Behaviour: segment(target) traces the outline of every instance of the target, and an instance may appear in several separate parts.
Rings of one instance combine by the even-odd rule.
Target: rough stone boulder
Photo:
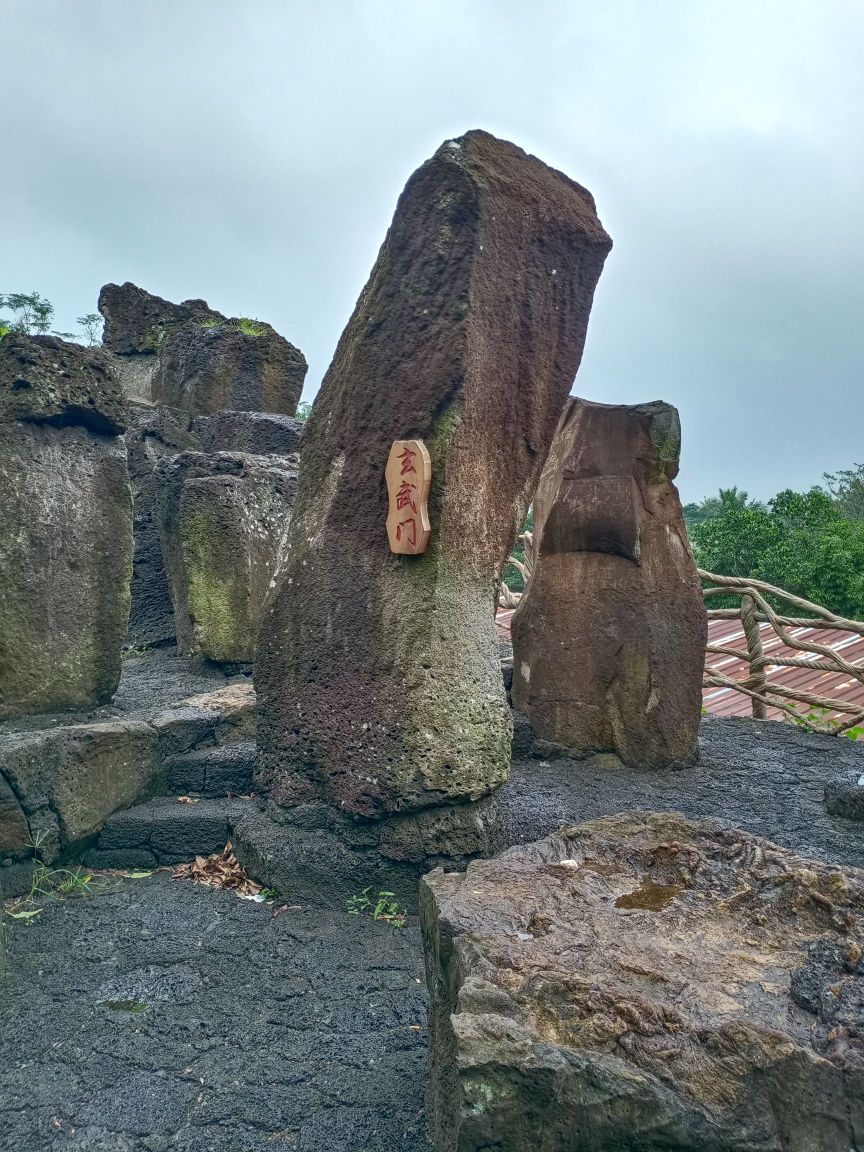
[[[265,599],[281,563],[297,486],[297,458],[220,452],[215,454],[182,453],[163,465],[158,474],[160,493],[160,529],[163,553],[173,604],[179,652],[201,654],[216,662],[249,662],[254,658],[256,637]]]
[[[677,814],[630,813],[564,829],[546,839],[470,865],[465,873],[432,872],[421,884],[421,908],[431,1000],[432,1124],[438,1152],[500,1149],[504,1152],[620,1151],[707,1152],[783,1149],[789,1152],[845,1152],[864,1143],[864,872],[821,864],[712,821],[692,822]]]
[[[680,429],[677,411],[671,405],[610,406],[574,399],[566,405],[533,504],[533,573],[512,619],[513,667],[512,700],[540,738],[583,751],[612,751],[631,766],[657,767],[690,760],[696,753],[707,624],[700,585],[688,543],[680,501],[673,480],[678,471]]]
[[[279,413],[226,410],[204,417],[199,417],[194,421],[193,430],[205,451],[238,451],[261,455],[291,455],[299,452],[304,422],[294,417]]]
[[[202,445],[191,430],[191,418],[187,413],[153,405],[129,402],[130,424],[126,434],[134,513],[134,556],[129,624],[127,639],[133,646],[149,646],[173,642],[175,638],[174,612],[163,560],[159,527],[160,482],[159,466],[180,452],[199,449]]]
[[[99,297],[99,308],[105,320],[104,345],[118,357],[118,373],[127,392],[139,399],[184,410],[194,415],[210,414],[226,408],[294,414],[308,367],[302,353],[265,323],[244,318],[227,318],[200,300],[187,300],[178,306],[128,283],[104,285]]]
[[[587,190],[514,146],[481,131],[447,142],[409,179],[380,254],[336,351],[304,433],[300,485],[286,564],[261,630],[256,668],[261,782],[279,802],[292,803],[318,796],[346,811],[372,816],[482,796],[506,779],[510,757],[510,718],[502,683],[494,627],[495,589],[501,568],[524,517],[582,353],[594,289],[610,246]],[[423,439],[431,456],[430,541],[422,556],[395,556],[388,551],[385,467],[393,440]]]
[[[127,626],[132,549],[132,507],[125,445],[120,435],[126,422],[122,397],[105,354],[49,337],[7,335],[0,343],[0,718],[31,713],[81,709],[108,702],[120,678],[121,647]]]

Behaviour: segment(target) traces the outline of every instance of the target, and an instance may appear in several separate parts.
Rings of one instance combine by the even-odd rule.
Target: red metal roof
[[[771,666],[765,668],[768,682],[858,704],[864,712],[864,685],[842,672],[828,672],[817,669]],[[849,664],[864,666],[864,637],[847,631],[799,627],[788,629],[790,635],[818,643],[842,654]],[[709,713],[722,716],[748,716],[752,715],[750,698],[730,688],[712,688],[703,690],[704,705]],[[709,643],[747,650],[741,621],[737,619],[711,619],[708,628]],[[815,660],[819,657],[785,646],[768,623],[760,625],[764,654]],[[706,664],[716,668],[725,675],[737,680],[745,679],[750,672],[747,662],[728,655],[706,653]],[[513,609],[501,609],[497,614],[496,624],[500,637],[509,642]],[[782,715],[779,709],[768,708],[768,718],[779,719]],[[831,719],[849,719],[849,714],[835,712],[830,714]],[[810,706],[789,701],[805,713]]]

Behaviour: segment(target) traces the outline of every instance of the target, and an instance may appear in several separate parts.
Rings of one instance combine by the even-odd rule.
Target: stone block
[[[283,457],[220,452],[213,456],[185,452],[162,469],[161,542],[172,596],[179,651],[204,655],[213,662],[252,662],[265,599],[281,564],[297,485],[297,468]]]
[[[566,404],[533,504],[533,572],[511,621],[513,652],[513,706],[530,720],[538,739],[582,753],[611,752],[633,767],[657,768],[690,761],[696,757],[707,627],[706,613],[674,480],[678,470],[680,431],[677,411],[669,405],[613,406],[572,399]]]
[[[206,452],[237,451],[260,455],[291,455],[299,453],[304,422],[290,415],[268,412],[226,410],[194,419],[194,432]]]
[[[835,1152],[858,1146],[864,1129],[864,969],[862,965],[864,873],[818,863],[714,821],[690,821],[675,813],[630,813],[563,829],[546,839],[470,865],[465,873],[433,872],[422,880],[420,899],[431,1007],[431,1124],[437,1152],[475,1152],[492,1147],[514,1152],[621,1152],[734,1152],[756,1148]]]
[[[125,419],[122,401],[106,359],[101,354],[53,338],[8,336],[0,342],[0,719],[27,714],[88,709],[109,702],[120,678],[121,650],[127,626],[132,553],[132,505],[124,441],[117,435]]]
[[[54,837],[44,842],[43,858],[49,863],[67,849],[96,834],[110,814],[155,790],[159,786],[161,763],[157,735],[147,723],[133,720],[114,720],[87,724],[69,725],[5,734],[0,738],[0,772],[10,784],[34,831],[39,827],[42,814],[49,816],[57,831]]]

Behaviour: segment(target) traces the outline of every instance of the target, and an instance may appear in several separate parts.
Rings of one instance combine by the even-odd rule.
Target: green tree
[[[749,499],[749,493],[734,486],[727,489],[720,488],[717,496],[708,497],[700,502],[695,502],[685,505],[683,509],[685,521],[689,525],[700,524],[732,509],[741,508],[764,509],[765,505],[759,501]]]
[[[12,316],[0,318],[0,322],[7,331],[20,332],[28,334],[44,334],[50,332],[54,311],[53,305],[36,291],[29,293],[14,293],[0,294],[0,308],[7,308],[11,310]]]
[[[77,318],[76,322],[82,329],[88,345],[93,346],[100,342],[101,334],[101,329],[103,322],[101,315],[97,313],[89,313]]]
[[[829,491],[843,515],[849,519],[860,521],[864,519],[864,465],[856,464],[853,469],[845,469],[832,474],[824,473],[823,478]]]
[[[759,579],[826,606],[837,613],[864,619],[864,522],[847,519],[829,493],[818,487],[806,493],[780,492],[766,507],[731,499],[718,514],[691,526],[690,533],[697,565],[714,573]]]

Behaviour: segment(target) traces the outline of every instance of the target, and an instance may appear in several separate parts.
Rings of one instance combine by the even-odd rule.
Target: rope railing
[[[864,668],[845,659],[835,648],[804,637],[800,630],[826,630],[845,631],[864,636],[864,622],[840,616],[819,605],[762,581],[714,574],[700,569],[698,573],[704,584],[703,595],[708,603],[713,596],[735,595],[740,597],[740,608],[707,608],[708,619],[741,619],[746,650],[719,643],[707,643],[706,654],[734,657],[748,665],[749,675],[742,679],[731,678],[710,662],[705,665],[703,687],[729,688],[750,697],[753,718],[764,719],[770,706],[800,723],[804,717],[789,701],[803,703],[821,711],[841,714],[842,719],[830,720],[807,714],[806,725],[816,731],[839,734],[864,723],[864,712],[860,704],[770,682],[767,671],[771,667],[801,668],[843,674],[864,686]],[[801,657],[765,654],[760,626],[766,622],[786,648],[807,654]],[[768,596],[806,612],[807,616],[791,616],[777,612],[768,600]]]

